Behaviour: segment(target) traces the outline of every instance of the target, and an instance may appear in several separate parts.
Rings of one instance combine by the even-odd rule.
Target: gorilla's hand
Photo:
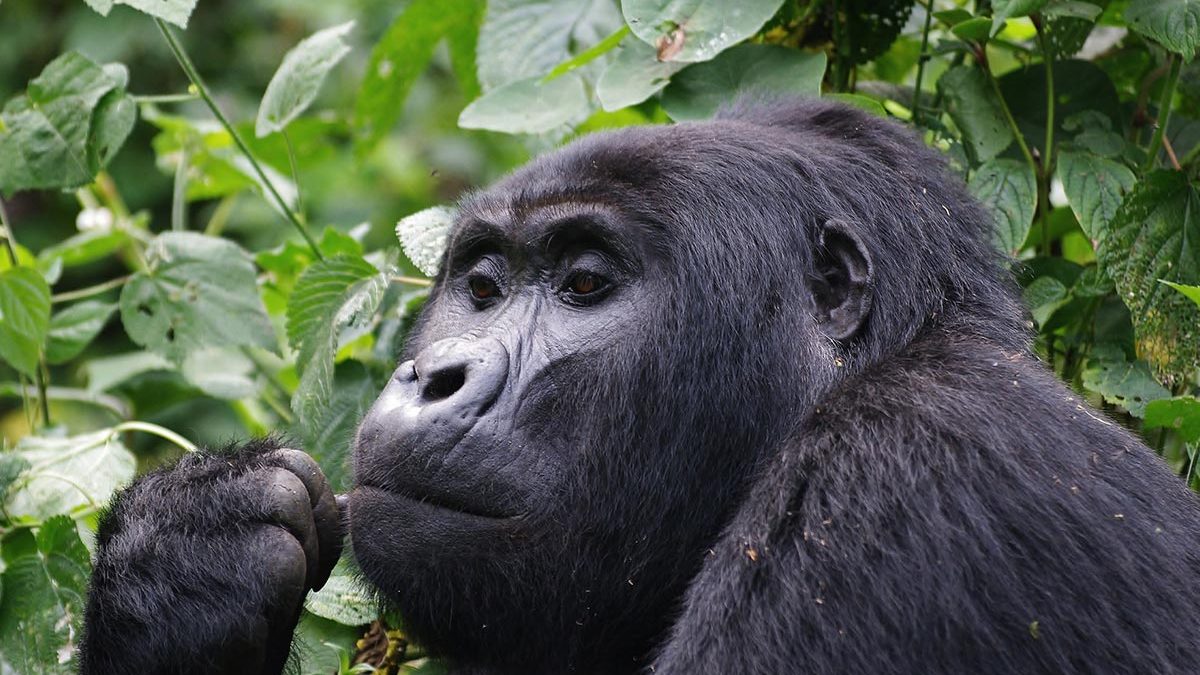
[[[100,524],[97,553],[86,612],[81,659],[83,675],[125,672],[162,673],[279,673],[287,660],[292,634],[307,590],[323,586],[339,556],[343,534],[335,498],[317,464],[303,452],[259,444],[228,454],[194,454],[184,458],[175,468],[146,475],[117,497]]]

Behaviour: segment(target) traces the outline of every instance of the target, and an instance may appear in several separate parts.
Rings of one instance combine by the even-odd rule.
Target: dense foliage
[[[830,96],[912,125],[940,150],[995,217],[995,244],[1013,257],[1043,358],[1072,387],[1145,438],[1194,487],[1200,482],[1200,95],[1200,3],[1195,0],[739,0],[735,11],[719,0],[446,0],[238,3],[216,0],[63,0],[0,4],[0,236],[0,434],[0,672],[70,672],[96,517],[116,487],[193,447],[282,430],[315,456],[339,490],[347,485],[346,459],[353,426],[382,386],[436,265],[456,195],[579,133],[610,127],[705,118],[744,91]],[[398,618],[378,616],[346,564],[307,604],[300,631],[303,673],[437,670],[404,640]]]

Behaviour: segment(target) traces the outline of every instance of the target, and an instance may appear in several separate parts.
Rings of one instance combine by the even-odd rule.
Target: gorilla
[[[1150,449],[1074,395],[1034,356],[1022,308],[1005,262],[990,244],[988,217],[941,160],[907,129],[843,105],[816,99],[734,104],[711,122],[625,129],[581,138],[463,201],[429,300],[410,336],[401,363],[356,433],[353,491],[336,500],[311,458],[269,442],[188,456],[176,467],[144,476],[118,497],[101,522],[80,658],[84,673],[280,673],[303,598],[330,574],[346,527],[360,573],[403,618],[406,631],[458,674],[793,673],[834,674],[1185,673],[1199,667],[1200,502]]]

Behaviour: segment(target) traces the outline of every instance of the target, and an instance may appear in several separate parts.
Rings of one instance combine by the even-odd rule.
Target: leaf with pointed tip
[[[740,0],[733,12],[727,0],[696,0],[689,2],[679,2],[675,0],[624,0],[621,5],[625,19],[635,35],[656,49],[663,61],[699,62],[706,61],[754,34],[779,10],[783,0]]]
[[[1102,238],[1126,193],[1134,186],[1136,179],[1132,171],[1118,162],[1085,152],[1062,151],[1058,157],[1057,174],[1063,185],[1069,205],[1085,234],[1092,239]]]
[[[969,181],[969,190],[993,215],[995,240],[1002,251],[1011,254],[1016,253],[1023,244],[1030,229],[1037,202],[1036,178],[1032,169],[1024,162],[1012,159],[1002,158],[988,161],[978,168]]]
[[[86,301],[71,306],[53,316],[50,321],[46,354],[48,362],[52,364],[64,363],[78,356],[91,341],[98,335],[117,308],[117,304],[94,301]]]
[[[1168,50],[1181,54],[1188,62],[1194,57],[1200,44],[1200,0],[1132,0],[1125,12],[1125,19],[1132,30],[1156,41]]]
[[[282,131],[312,103],[329,72],[351,51],[344,39],[356,23],[352,21],[322,30],[305,39],[286,54],[279,68],[271,79],[260,105],[256,123],[256,135],[261,138],[275,132]]]
[[[396,231],[404,252],[417,268],[427,276],[433,276],[437,271],[457,212],[453,207],[435,206],[407,216],[397,223]]]
[[[0,358],[31,378],[37,373],[39,356],[46,338],[50,322],[50,290],[43,276],[34,269],[26,267],[16,267],[0,272]]]

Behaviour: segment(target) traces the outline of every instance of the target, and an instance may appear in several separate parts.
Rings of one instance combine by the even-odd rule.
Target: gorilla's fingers
[[[289,654],[292,632],[299,615],[309,578],[314,571],[307,548],[293,535],[276,526],[267,526],[252,539],[259,548],[257,557],[261,561],[269,576],[267,587],[273,591],[263,611],[268,629],[264,647],[264,663],[262,672],[271,673],[281,672]],[[278,470],[290,476],[290,472]]]
[[[315,460],[304,452],[291,449],[281,449],[271,453],[268,461],[289,470],[303,481],[309,494],[318,545],[318,562],[315,575],[310,576],[311,586],[315,591],[323,586],[341,554],[344,530],[332,490]]]
[[[305,485],[296,474],[285,468],[275,467],[252,472],[242,478],[252,490],[262,490],[264,511],[263,516],[267,522],[279,525],[292,535],[302,548],[306,565],[306,586],[311,587],[316,579],[320,568],[319,543],[310,497]]]

